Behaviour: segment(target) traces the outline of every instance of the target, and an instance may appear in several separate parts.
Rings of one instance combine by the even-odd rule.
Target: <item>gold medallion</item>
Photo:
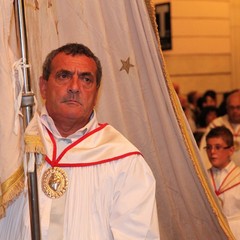
[[[54,199],[57,198],[61,197],[65,192],[67,188],[68,184],[68,180],[66,172],[62,169],[58,167],[52,167],[54,168],[50,168],[44,172],[42,180],[42,189],[46,196],[47,196]]]

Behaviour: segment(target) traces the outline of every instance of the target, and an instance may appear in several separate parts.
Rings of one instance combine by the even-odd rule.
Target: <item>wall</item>
[[[208,89],[215,89],[220,97],[223,92],[231,90],[235,88],[240,88],[240,46],[240,34],[240,1],[238,0],[174,0],[170,1],[154,0],[154,4],[169,2],[171,3],[171,17],[172,39],[172,50],[168,50],[163,52],[168,72],[172,81],[180,84],[181,94],[186,94],[190,91],[197,90],[201,93]]]

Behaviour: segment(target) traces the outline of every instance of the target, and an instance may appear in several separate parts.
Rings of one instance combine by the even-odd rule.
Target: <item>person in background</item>
[[[228,91],[223,94],[223,98],[218,107],[218,116],[222,116],[226,114],[227,114],[226,103],[228,96],[232,93],[236,91],[238,91],[238,89],[235,89],[229,92],[230,91]]]
[[[199,126],[201,128],[206,129],[206,128],[212,121],[218,117],[218,109],[216,107],[212,106],[207,106],[209,107],[204,107],[199,117],[198,127]]]
[[[186,97],[182,95],[180,91],[180,87],[177,83],[173,83],[173,86],[176,93],[179,99],[181,105],[184,111],[185,111],[188,106],[188,103]]]
[[[189,105],[187,98],[180,93],[180,88],[178,84],[174,83],[173,82],[173,86],[177,95],[182,108],[186,117],[190,127],[193,133],[196,129],[196,125],[194,117],[190,108]]]
[[[206,91],[205,91],[202,97],[203,101],[202,99],[202,108],[210,106],[217,107],[217,99],[216,92],[213,90],[208,90]]]
[[[212,128],[206,136],[206,144],[205,149],[212,166],[208,171],[209,178],[215,193],[219,200],[219,202],[223,212],[227,219],[232,232],[237,240],[240,240],[240,175],[240,167],[230,160],[234,152],[234,146],[233,135],[229,129],[223,126],[217,126],[219,127]]]
[[[201,96],[202,95],[197,92],[199,91],[192,91],[188,93],[187,96],[188,105],[190,112],[191,115],[193,120],[194,120],[196,126],[197,126],[197,122],[200,114],[200,109],[198,107],[198,101]]]
[[[206,142],[205,138],[207,133],[213,128],[217,126],[222,126],[222,125],[228,128],[232,133],[234,137],[234,153],[232,157],[232,160],[238,165],[240,165],[240,91],[236,90],[229,94],[227,98],[226,103],[227,114],[226,114],[215,119],[208,125],[205,135],[202,138],[200,144],[200,151],[202,158],[203,162],[207,169],[211,166],[209,162],[205,151],[204,148],[206,146]]]
[[[25,139],[26,145],[26,152],[31,156],[35,153],[38,157],[38,180],[41,235],[42,240],[50,239],[73,240],[83,239],[88,240],[141,239],[156,240],[160,239],[155,196],[155,179],[150,169],[139,150],[122,135],[110,125],[98,123],[96,111],[94,110],[101,81],[102,69],[99,59],[94,55],[90,49],[81,44],[74,43],[65,45],[49,53],[43,65],[43,72],[39,83],[40,91],[45,103],[41,111],[36,113],[26,129]],[[22,240],[31,240],[28,206],[28,197],[25,191],[7,210],[7,216],[0,221],[0,239],[11,240],[15,239]]]
[[[199,110],[200,113],[203,109],[203,108],[211,106],[216,107],[217,107],[217,103],[216,92],[213,90],[208,90],[204,92],[202,96],[198,98],[197,102],[197,106]]]
[[[199,147],[201,139],[204,134],[205,133],[208,126],[212,121],[218,117],[218,110],[216,107],[212,106],[207,106],[209,107],[204,107],[201,112],[198,119],[197,126],[197,130],[194,132],[194,136],[196,141]]]

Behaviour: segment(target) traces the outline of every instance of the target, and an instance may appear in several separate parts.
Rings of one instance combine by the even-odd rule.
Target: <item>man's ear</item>
[[[230,148],[230,155],[234,155],[233,154],[235,150],[234,146],[233,146],[231,147]]]
[[[46,81],[42,76],[39,78],[39,87],[41,95],[43,99],[46,99],[47,83],[47,79]]]

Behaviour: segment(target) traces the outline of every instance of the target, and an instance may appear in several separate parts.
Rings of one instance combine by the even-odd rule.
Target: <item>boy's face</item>
[[[219,169],[222,169],[227,166],[230,161],[230,158],[231,156],[234,152],[234,147],[229,147],[223,139],[222,137],[213,137],[215,138],[211,138],[207,139],[207,143],[206,150],[209,160],[212,165],[213,166]]]

